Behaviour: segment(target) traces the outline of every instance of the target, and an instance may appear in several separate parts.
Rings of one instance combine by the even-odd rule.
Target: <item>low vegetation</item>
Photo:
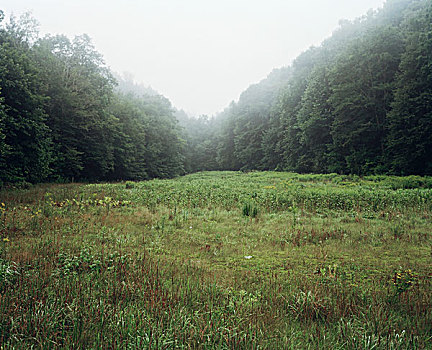
[[[34,185],[4,189],[0,193],[0,343],[3,348],[161,348],[208,348],[415,349],[430,348],[432,333],[431,226],[432,204],[432,177],[416,177],[315,175],[269,172],[206,172],[173,179],[126,183]]]

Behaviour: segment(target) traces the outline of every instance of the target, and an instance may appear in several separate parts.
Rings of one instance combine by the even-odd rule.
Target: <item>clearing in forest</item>
[[[92,348],[287,348],[402,349],[425,348],[431,345],[432,323],[431,248],[432,178],[416,177],[312,175],[272,172],[204,172],[168,180],[106,184],[57,184],[8,189],[0,191],[0,344],[24,348],[29,346]]]

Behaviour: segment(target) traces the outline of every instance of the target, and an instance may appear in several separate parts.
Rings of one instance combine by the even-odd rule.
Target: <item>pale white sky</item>
[[[171,100],[174,106],[194,114],[214,114],[224,108],[251,84],[263,79],[274,68],[289,65],[295,57],[312,45],[318,45],[336,29],[340,19],[353,19],[367,13],[369,9],[382,7],[385,0],[174,0],[0,0],[0,8],[8,15],[12,14],[19,15],[29,10],[40,23],[41,34],[65,34],[70,37],[85,33],[91,37],[98,51],[103,55],[108,66],[116,72],[131,72],[136,80],[152,87]]]

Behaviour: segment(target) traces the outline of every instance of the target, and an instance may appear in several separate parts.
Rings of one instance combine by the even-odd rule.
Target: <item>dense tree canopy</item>
[[[219,167],[223,169],[276,169],[303,172],[330,172],[364,174],[383,173],[406,174],[432,174],[432,70],[432,37],[431,2],[427,0],[388,0],[382,9],[368,14],[354,21],[341,21],[339,29],[318,47],[312,47],[297,58],[291,66],[274,72],[261,82],[245,91],[238,102],[233,104],[214,120],[215,125],[222,123],[214,137],[214,147],[218,150]]]
[[[13,182],[26,180],[35,182],[44,180],[49,175],[49,166],[51,159],[51,141],[46,121],[47,117],[44,106],[47,97],[39,93],[43,85],[39,79],[40,71],[29,53],[30,45],[27,38],[23,33],[23,29],[13,18],[6,28],[0,28],[0,125],[2,129],[0,133],[1,146],[0,171],[2,181]]]
[[[183,141],[180,137],[180,130],[169,101],[152,90],[141,90],[144,94],[139,96],[132,91],[130,82],[119,78],[120,86],[128,95],[115,89],[117,81],[106,67],[100,54],[96,51],[87,35],[78,36],[71,40],[64,36],[48,36],[38,39],[36,27],[30,17],[26,15],[17,20],[13,18],[0,28],[0,181],[5,182],[29,181],[33,182],[48,181],[142,179],[157,177],[171,177],[184,173],[183,162]]]
[[[330,172],[364,174],[383,173],[432,175],[432,4],[429,0],[388,0],[383,8],[353,21],[342,21],[333,35],[318,47],[313,47],[301,54],[290,66],[276,69],[265,79],[247,89],[240,98],[215,117],[190,118],[182,111],[175,111],[168,100],[149,87],[135,84],[131,77],[121,77],[111,73],[86,34],[70,39],[64,36],[39,37],[35,21],[28,15],[6,21],[0,10],[0,183],[25,181],[34,182],[48,181],[145,179],[171,177],[190,172],[221,169],[234,170],[272,169],[305,172]]]

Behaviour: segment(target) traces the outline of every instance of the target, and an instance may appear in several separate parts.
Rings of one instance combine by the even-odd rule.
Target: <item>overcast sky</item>
[[[251,84],[260,81],[274,68],[289,65],[295,57],[312,45],[318,45],[336,29],[340,19],[353,19],[367,13],[369,9],[382,7],[385,0],[180,0],[0,0],[0,8],[8,15],[12,14],[19,15],[29,10],[41,25],[41,33],[65,34],[71,38],[75,35],[86,33],[91,37],[98,51],[102,53],[108,66],[117,73],[128,72],[133,74],[135,81],[149,85],[170,99],[174,106],[194,114],[215,114],[234,100]]]

